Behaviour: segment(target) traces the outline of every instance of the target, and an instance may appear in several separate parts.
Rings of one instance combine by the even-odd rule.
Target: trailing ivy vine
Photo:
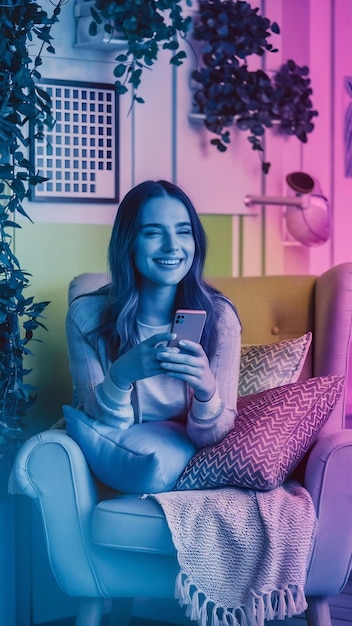
[[[181,65],[186,56],[185,50],[179,50],[180,44],[180,39],[185,39],[191,25],[192,21],[190,16],[184,17],[182,13],[182,0],[124,0],[124,2],[117,2],[113,0],[96,0],[91,8],[92,20],[89,29],[90,36],[97,36],[100,27],[111,37],[115,31],[121,38],[126,40],[126,52],[119,54],[116,58],[117,63],[114,69],[116,90],[120,94],[124,94],[131,88],[133,92],[133,101],[144,103],[143,98],[137,95],[143,73],[146,69],[150,69],[157,60],[160,50],[166,49],[172,52],[170,63],[176,66]],[[187,0],[188,7],[192,5],[192,0]]]
[[[36,399],[35,390],[23,380],[29,372],[24,365],[24,357],[32,354],[28,344],[34,340],[34,333],[39,327],[44,328],[43,312],[49,302],[38,302],[26,293],[30,275],[21,265],[13,249],[13,237],[15,230],[21,228],[16,218],[17,213],[31,220],[23,207],[23,200],[29,197],[31,188],[44,180],[35,172],[26,154],[32,135],[42,131],[44,125],[51,127],[54,123],[49,95],[39,86],[42,49],[54,54],[51,31],[58,18],[64,0],[60,0],[53,4],[53,12],[50,17],[34,0],[2,0],[0,7],[0,455],[9,452],[22,437],[22,418]],[[33,60],[30,55],[30,48],[37,39],[39,51]]]

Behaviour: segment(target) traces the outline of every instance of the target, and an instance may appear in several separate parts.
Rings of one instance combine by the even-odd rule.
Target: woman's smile
[[[182,259],[172,259],[159,258],[153,260],[158,264],[171,268],[173,268],[177,266],[179,266],[182,261]]]

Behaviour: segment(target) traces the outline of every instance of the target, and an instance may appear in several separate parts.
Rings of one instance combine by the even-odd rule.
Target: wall
[[[350,258],[349,233],[345,223],[351,180],[344,177],[341,162],[343,148],[341,136],[346,97],[341,86],[342,75],[351,72],[349,58],[344,51],[351,50],[352,12],[350,0],[297,0],[293,3],[282,0],[258,0],[256,4],[271,20],[280,23],[282,34],[276,37],[279,53],[267,55],[266,68],[270,73],[291,56],[300,64],[308,63],[314,89],[313,102],[319,113],[314,131],[305,147],[294,138],[281,138],[269,131],[266,140],[266,157],[273,163],[268,177],[261,175],[259,159],[252,150],[243,131],[233,133],[229,150],[221,155],[209,142],[210,136],[202,125],[188,119],[192,107],[189,75],[195,64],[193,55],[189,54],[186,63],[175,71],[170,65],[167,51],[152,72],[146,71],[140,94],[146,99],[146,105],[136,105],[130,114],[130,99],[128,95],[120,98],[119,150],[120,154],[119,180],[121,196],[133,185],[147,178],[168,178],[182,186],[192,198],[201,215],[209,240],[209,256],[207,270],[210,275],[239,275],[319,273],[333,264]],[[33,345],[31,382],[40,388],[39,398],[30,416],[40,426],[52,423],[61,416],[61,404],[71,400],[64,327],[68,283],[72,276],[85,271],[106,271],[106,248],[116,208],[116,203],[103,204],[28,202],[26,209],[36,224],[21,221],[22,230],[15,232],[15,250],[24,267],[33,275],[28,295],[35,294],[37,299],[52,301],[46,311],[46,322],[49,332],[38,335],[43,342]],[[281,207],[267,206],[248,211],[242,202],[247,193],[286,194],[285,174],[301,169],[319,178],[331,204],[334,216],[333,235],[327,243],[316,248],[307,248],[291,240],[285,231]],[[76,36],[75,2],[70,0],[62,7],[60,23],[53,28],[55,55],[44,54],[42,77],[112,83],[115,51],[75,47]]]

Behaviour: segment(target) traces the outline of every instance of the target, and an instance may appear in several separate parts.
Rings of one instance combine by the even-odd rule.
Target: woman
[[[129,428],[133,423],[150,420],[178,419],[187,421],[187,433],[198,448],[222,440],[232,427],[237,413],[236,409],[239,368],[241,327],[236,311],[229,301],[205,282],[202,276],[206,252],[206,240],[203,228],[191,201],[181,189],[163,180],[142,182],[130,191],[120,204],[113,227],[109,248],[111,284],[92,294],[79,297],[71,304],[67,319],[67,335],[74,391],[75,405],[92,417],[120,429]],[[177,348],[167,346],[167,342],[176,336],[170,332],[174,312],[178,309],[206,309],[207,317],[200,344],[188,341],[181,342]]]

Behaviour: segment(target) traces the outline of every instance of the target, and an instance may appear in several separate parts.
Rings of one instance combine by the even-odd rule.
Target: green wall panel
[[[201,220],[204,228],[207,234],[208,242],[208,252],[206,266],[206,274],[210,276],[227,276],[232,274],[232,217],[224,215],[201,215]]]
[[[67,307],[67,293],[68,285],[72,277],[83,272],[106,270],[106,252],[111,230],[110,226],[73,224],[43,223],[32,224],[28,222],[22,224],[22,230],[16,230],[15,252],[23,268],[32,274],[30,281],[31,285],[28,289],[28,296],[34,295],[37,301],[51,300],[45,312],[45,323],[49,332],[39,331],[36,336],[41,339],[42,343],[32,342],[31,349],[35,356],[28,358],[28,366],[33,368],[33,372],[27,377],[27,381],[38,387],[38,398],[27,419],[34,429],[41,428],[53,423],[62,416],[61,407],[63,403],[71,403],[71,389],[66,348],[65,329],[65,319]]]
[[[36,301],[51,300],[45,312],[45,321],[48,332],[40,330],[35,336],[42,342],[32,342],[30,347],[35,357],[28,357],[27,367],[34,369],[26,381],[38,387],[38,399],[26,419],[31,430],[39,430],[52,424],[62,417],[62,404],[71,402],[71,389],[66,346],[65,329],[65,319],[67,307],[67,293],[68,285],[72,277],[83,272],[104,272],[107,267],[107,250],[111,229],[110,225],[97,225],[23,222],[21,229],[16,230],[14,246],[15,252],[23,268],[32,274],[26,295],[35,297]],[[208,259],[206,269],[208,276],[231,275],[231,218],[226,216],[208,216],[200,216],[208,237]]]

